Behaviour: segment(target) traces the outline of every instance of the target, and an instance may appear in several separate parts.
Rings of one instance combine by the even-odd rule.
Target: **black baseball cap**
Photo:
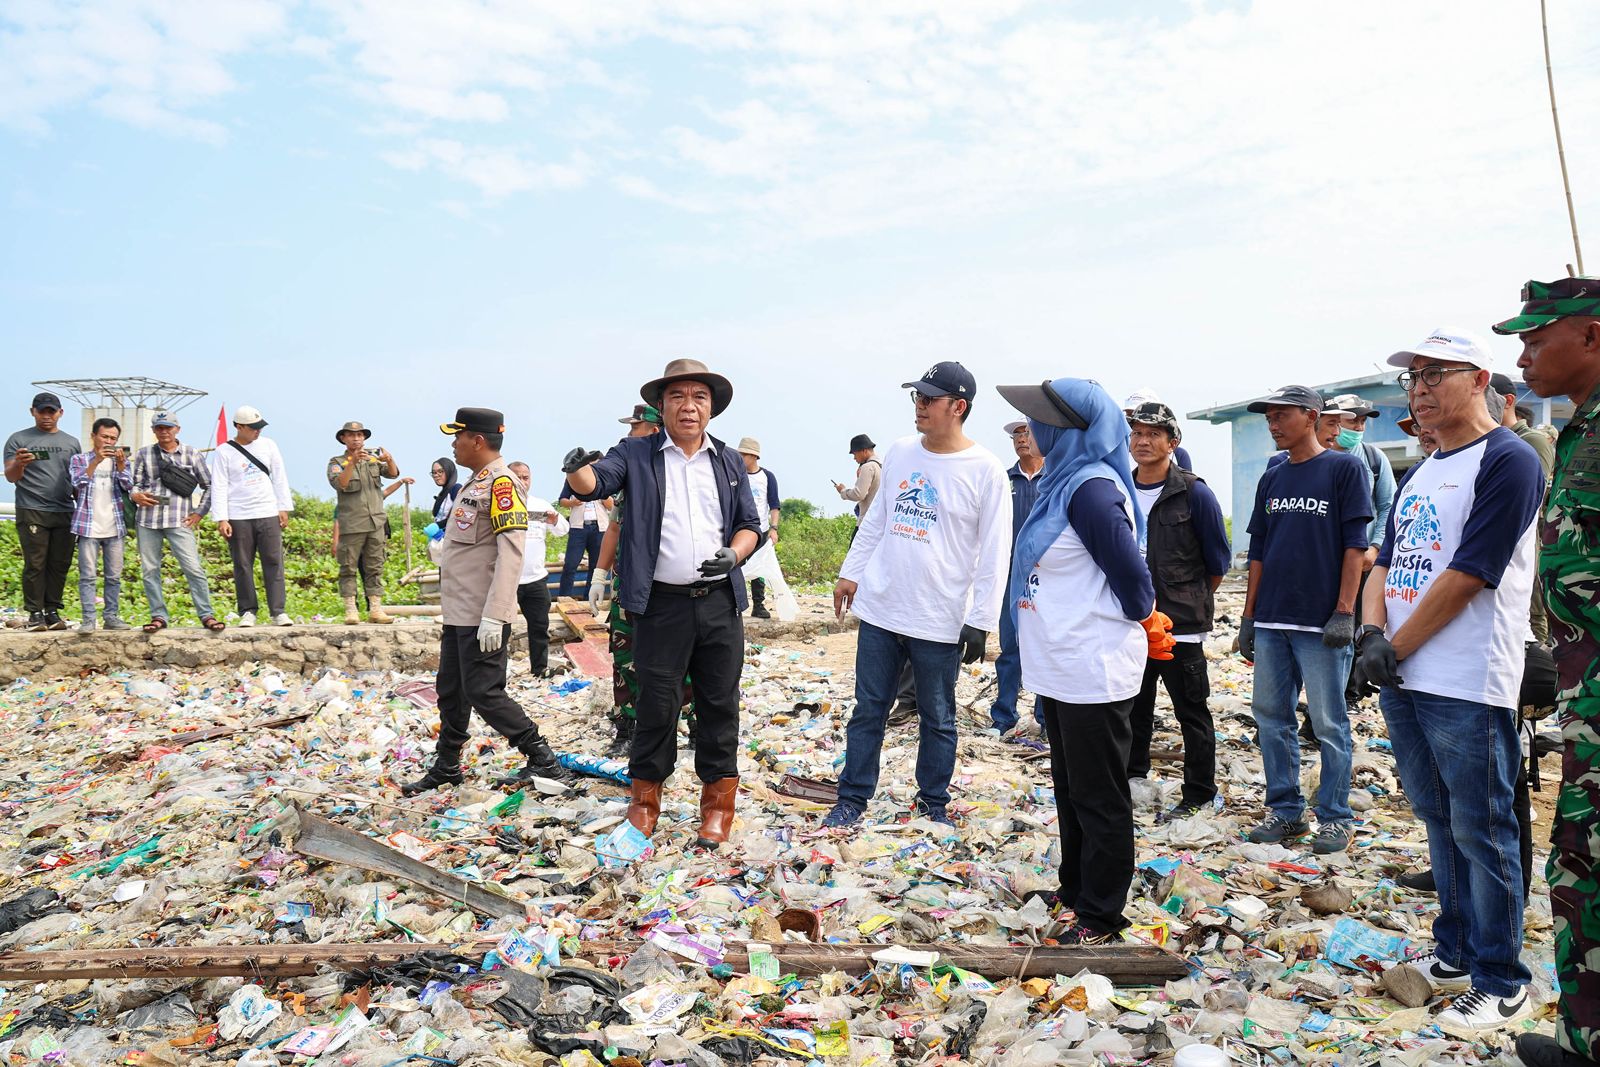
[[[1249,404],[1247,410],[1252,413],[1265,413],[1270,406],[1292,406],[1305,408],[1315,413],[1321,413],[1325,405],[1320,394],[1314,389],[1299,385],[1287,385],[1277,389],[1267,397]]]
[[[505,430],[503,413],[493,409],[470,407],[457,409],[455,421],[439,425],[442,432],[450,436],[465,432],[486,434],[503,433]]]
[[[966,400],[970,403],[975,399],[976,383],[974,376],[958,362],[946,361],[932,365],[918,381],[903,383],[902,388],[915,390],[929,397],[948,396]]]
[[[1489,386],[1492,391],[1499,395],[1515,394],[1517,390],[1515,383],[1504,373],[1496,372],[1491,375]]]
[[[52,409],[58,411],[62,410],[62,405],[58,396],[52,392],[46,391],[36,394],[31,403],[31,407],[36,410]]]
[[[876,447],[869,435],[865,434],[857,434],[852,437],[849,448],[849,452],[853,453],[857,451],[870,450]]]

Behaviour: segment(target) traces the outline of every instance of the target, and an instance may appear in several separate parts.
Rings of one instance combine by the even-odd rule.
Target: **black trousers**
[[[519,704],[510,698],[505,689],[508,649],[506,642],[494,653],[484,653],[477,642],[477,627],[445,625],[441,637],[440,658],[436,681],[441,725],[439,747],[442,752],[459,754],[470,738],[470,714],[475,709],[484,721],[518,748],[524,750],[540,739],[540,733]],[[508,623],[505,628],[508,643],[510,628]]]
[[[259,600],[254,581],[254,559],[259,553],[269,615],[284,613],[286,606],[282,531],[277,515],[264,518],[231,521],[232,535],[228,543],[233,566],[237,608],[240,614],[259,611]]]
[[[1129,758],[1131,699],[1099,704],[1070,704],[1037,695],[1049,744],[1061,846],[1060,899],[1075,910],[1079,923],[1100,932],[1118,932],[1130,924],[1123,913],[1134,871],[1134,821],[1128,780],[1124,772]]]
[[[72,517],[70,512],[47,511],[20,507],[16,509],[15,521],[23,559],[22,580],[24,607],[30,615],[39,612],[60,611],[64,605],[64,590],[77,540],[70,528]]]
[[[518,586],[517,596],[518,606],[527,624],[530,666],[535,674],[544,671],[548,665],[550,595],[545,577]]]
[[[703,595],[687,596],[675,591],[691,587],[654,586],[645,613],[630,616],[634,629],[634,665],[638,687],[636,728],[630,755],[629,775],[643,781],[663,782],[676,767],[678,719],[683,702],[683,685],[686,674],[693,679],[696,721],[695,772],[704,784],[738,775],[738,744],[740,705],[740,683],[744,653],[743,621],[738,612],[731,583],[725,580],[702,587]]]
[[[1131,746],[1127,769],[1127,777],[1145,777],[1151,769],[1150,752],[1158,681],[1166,687],[1182,734],[1184,749],[1184,782],[1181,801],[1186,804],[1207,804],[1217,795],[1215,775],[1215,730],[1208,704],[1209,680],[1203,645],[1196,642],[1176,642],[1171,660],[1147,660],[1141,691],[1134,699],[1130,716]]]

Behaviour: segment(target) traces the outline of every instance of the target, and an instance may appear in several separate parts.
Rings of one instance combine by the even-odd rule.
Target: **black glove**
[[[1255,626],[1253,619],[1248,617],[1241,620],[1238,641],[1239,653],[1248,662],[1254,663],[1254,648]]]
[[[1374,626],[1365,626],[1357,647],[1357,656],[1354,666],[1354,678],[1358,684],[1363,685],[1398,687],[1403,680],[1398,672],[1398,660],[1394,649],[1381,628]]]
[[[988,633],[970,625],[963,625],[959,639],[959,643],[961,651],[961,662],[967,664],[978,662],[983,658],[986,648]]]
[[[1326,622],[1323,630],[1322,643],[1327,647],[1336,649],[1349,646],[1354,638],[1355,625],[1353,613],[1335,611]]]
[[[713,557],[702,562],[699,566],[699,573],[706,578],[722,577],[728,575],[738,562],[737,553],[730,547],[725,546],[718,549]]]
[[[564,458],[561,470],[565,474],[570,474],[599,460],[603,455],[598,451],[585,451],[582,447],[570,450]]]

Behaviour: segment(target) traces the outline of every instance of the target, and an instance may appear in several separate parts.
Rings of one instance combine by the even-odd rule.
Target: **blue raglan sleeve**
[[[1489,589],[1497,586],[1521,539],[1532,524],[1542,501],[1544,486],[1543,470],[1533,448],[1504,428],[1487,441],[1484,456],[1475,480],[1474,504],[1463,527],[1461,544],[1447,568],[1483,579]]]
[[[1227,536],[1226,526],[1217,498],[1204,481],[1196,481],[1190,491],[1190,508],[1192,525],[1197,534],[1207,575],[1212,576],[1223,576],[1227,574],[1232,558]]]
[[[781,498],[775,477],[769,469],[767,473],[767,505],[770,510],[781,510]]]
[[[1139,552],[1134,530],[1124,505],[1124,497],[1109,479],[1101,477],[1084,482],[1074,493],[1068,507],[1068,519],[1094,561],[1106,575],[1111,589],[1127,618],[1136,621],[1144,620],[1154,607],[1155,595],[1149,569]]]

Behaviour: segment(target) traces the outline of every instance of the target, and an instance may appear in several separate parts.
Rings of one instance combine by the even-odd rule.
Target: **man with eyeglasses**
[[[1443,328],[1389,358],[1390,364],[1408,368],[1399,376],[1417,421],[1434,432],[1439,449],[1405,474],[1367,591],[1358,646],[1357,677],[1380,688],[1380,702],[1403,786],[1416,815],[1425,824],[1441,908],[1434,924],[1435,950],[1412,963],[1437,990],[1460,993],[1434,1021],[1442,1031],[1463,1039],[1512,1024],[1534,1010],[1526,989],[1531,974],[1521,962],[1523,901],[1514,787],[1521,756],[1516,719],[1525,654],[1536,535],[1534,522],[1545,483],[1535,452],[1493,417],[1484,402],[1491,360],[1486,345],[1465,331]]]
[[[856,705],[846,729],[847,744],[836,804],[822,826],[841,830],[860,822],[876,789],[887,718],[902,664],[909,661],[915,676],[919,718],[914,815],[948,824],[949,785],[956,758],[955,683],[961,664],[977,662],[998,621],[1012,540],[1008,482],[998,459],[963,432],[977,388],[973,375],[957,362],[940,362],[903,388],[910,389],[919,436],[899,439],[886,451],[881,489],[844,560],[834,592],[836,616],[853,609],[859,620],[856,661]]]
[[[1004,428],[1011,440],[1018,461],[1006,472],[1010,485],[1013,550],[1016,536],[1038,497],[1038,480],[1044,470],[1044,460],[1035,443],[1026,420],[1009,422]],[[1004,735],[1016,727],[1019,718],[1016,707],[1021,685],[1021,663],[1016,631],[1009,611],[1001,611],[999,625],[1000,653],[996,660],[997,697],[990,713],[994,727]],[[1036,709],[1033,715],[1042,728],[1042,712]]]
[[[1252,703],[1267,782],[1267,816],[1247,836],[1254,843],[1275,843],[1299,838],[1308,831],[1299,779],[1300,752],[1296,729],[1296,698],[1302,682],[1321,757],[1316,810],[1319,826],[1311,847],[1321,855],[1348,848],[1353,832],[1348,796],[1351,777],[1351,746],[1348,714],[1343,695],[1351,664],[1355,601],[1372,508],[1365,470],[1354,456],[1322,448],[1316,433],[1323,402],[1316,390],[1295,385],[1282,387],[1247,410],[1264,415],[1275,445],[1288,451],[1286,460],[1268,468],[1259,482],[1249,528],[1248,583],[1239,636],[1240,652],[1255,664]]]
[[[1600,1061],[1600,583],[1595,578],[1600,562],[1600,321],[1600,278],[1576,277],[1545,283],[1530,281],[1524,288],[1522,313],[1493,327],[1497,333],[1521,336],[1523,349],[1517,363],[1525,383],[1539,397],[1569,396],[1575,412],[1557,439],[1554,473],[1539,525],[1539,576],[1545,592],[1558,679],[1557,706],[1563,741],[1562,775],[1546,869],[1554,927],[1558,1025],[1556,1040],[1537,1034],[1520,1034],[1515,1050],[1530,1067],[1586,1067]]]

